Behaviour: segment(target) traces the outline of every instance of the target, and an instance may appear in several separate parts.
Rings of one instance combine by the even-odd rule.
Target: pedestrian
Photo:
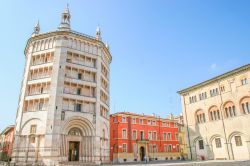
[[[144,160],[147,165],[147,158],[145,154],[144,159]]]

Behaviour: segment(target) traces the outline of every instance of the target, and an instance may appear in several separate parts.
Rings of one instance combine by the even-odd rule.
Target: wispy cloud
[[[217,64],[216,63],[212,63],[210,66],[211,71],[212,70],[216,70],[217,68]]]

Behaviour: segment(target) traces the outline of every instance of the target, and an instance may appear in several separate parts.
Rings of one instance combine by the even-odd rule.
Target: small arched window
[[[49,45],[49,44],[48,40],[45,40],[45,49],[48,49]]]
[[[245,114],[250,114],[250,97],[247,97],[243,98],[240,102],[240,108],[242,113]]]
[[[238,114],[236,114],[236,110],[235,106],[233,102],[229,102],[225,104],[224,107],[224,113],[226,118],[233,117],[234,117]]]
[[[52,48],[53,44],[52,39],[49,39],[49,46],[47,47]]]
[[[248,84],[248,81],[246,77],[244,78],[242,78],[241,81],[241,85],[245,85]]]
[[[40,41],[37,42],[36,51],[40,51],[41,46]]]
[[[35,42],[33,46],[33,52],[35,52],[37,48],[37,43]]]
[[[41,50],[45,50],[43,49],[45,48],[44,41],[41,41]]]
[[[216,106],[214,106],[210,108],[209,111],[209,117],[211,121],[220,120],[221,116],[220,117],[220,112]]]
[[[198,110],[196,113],[196,121],[198,124],[203,123],[207,122],[206,121],[205,113],[201,110]]]

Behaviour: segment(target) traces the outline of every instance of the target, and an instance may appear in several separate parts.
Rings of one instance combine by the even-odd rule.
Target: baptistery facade
[[[91,163],[95,164],[109,162],[109,75],[110,71],[109,68],[112,58],[109,51],[109,47],[102,42],[100,27],[97,28],[95,37],[73,31],[70,27],[70,22],[71,16],[68,6],[62,14],[62,18],[61,23],[56,31],[45,33],[40,33],[40,27],[39,23],[35,26],[33,35],[28,41],[25,50],[25,66],[16,119],[15,134],[15,138],[12,156],[12,162],[21,165],[26,165],[29,163],[35,163],[42,165],[59,165],[63,164],[68,165],[68,162]]]

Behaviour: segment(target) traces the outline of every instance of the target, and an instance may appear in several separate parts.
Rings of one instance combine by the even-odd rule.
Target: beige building
[[[201,160],[218,159],[229,159],[233,160],[246,159],[250,159],[250,132],[249,128],[250,122],[250,86],[249,82],[250,78],[250,64],[246,65],[206,81],[185,89],[178,92],[181,96],[185,128],[187,129],[187,138],[189,158]]]
[[[175,116],[174,119],[175,120],[178,122],[179,139],[180,151],[181,160],[182,159],[187,159],[188,157],[188,152],[186,138],[187,134],[184,124],[183,115],[178,115],[180,116]]]
[[[62,14],[61,23],[56,31],[45,33],[40,33],[40,29],[39,22],[35,27],[34,32],[28,41],[25,50],[25,67],[17,112],[15,138],[12,159],[18,165],[23,165],[31,163],[35,163],[42,165],[70,165],[71,161],[82,163],[102,163],[109,162],[109,68],[112,58],[109,51],[109,47],[102,42],[100,28],[97,28],[95,37],[73,31],[70,27],[70,19],[71,17],[68,6]]]

